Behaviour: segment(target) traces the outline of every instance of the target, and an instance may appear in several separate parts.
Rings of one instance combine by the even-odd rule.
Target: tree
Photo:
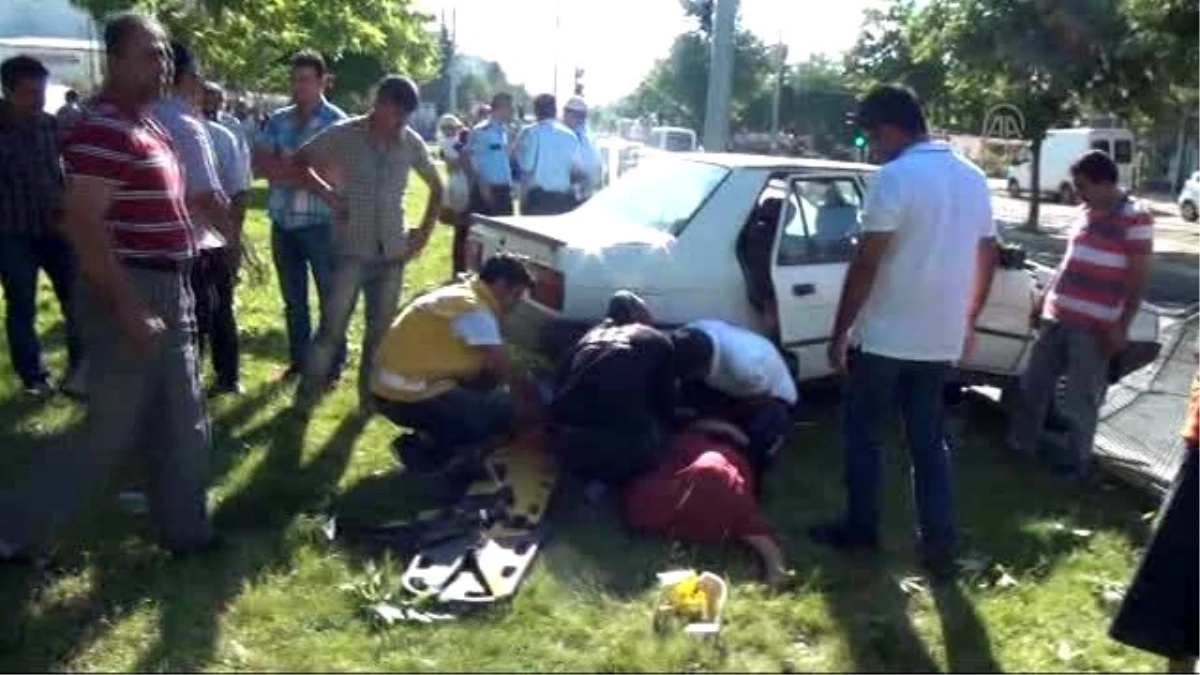
[[[1117,0],[933,0],[909,20],[911,25],[921,17],[936,17],[936,24],[926,22],[915,54],[919,62],[938,58],[945,69],[945,89],[949,97],[965,94],[978,100],[1011,103],[1024,113],[1027,139],[1031,142],[1033,182],[1027,228],[1037,228],[1040,204],[1039,181],[1040,150],[1048,128],[1071,121],[1079,107],[1099,87],[1111,66],[1107,46],[1114,44],[1123,27],[1117,9]]]
[[[682,34],[676,38],[667,57],[657,62],[651,72],[620,107],[623,114],[630,116],[654,116],[658,123],[682,126],[698,130],[704,127],[709,65],[711,58],[711,38],[700,29]],[[761,93],[772,75],[773,69],[769,50],[758,37],[748,31],[738,29],[735,35],[731,117],[735,124],[743,124],[754,115],[752,104]]]
[[[286,80],[286,62],[292,53],[308,46],[320,50],[330,63],[338,79],[332,96],[348,100],[361,99],[380,74],[401,72],[420,81],[435,73],[439,56],[434,36],[426,27],[430,17],[416,10],[414,0],[358,0],[352,4],[319,0],[91,0],[71,0],[100,20],[118,10],[135,9],[152,12],[161,19],[172,35],[190,43],[211,75],[233,88],[251,90],[283,90]]]

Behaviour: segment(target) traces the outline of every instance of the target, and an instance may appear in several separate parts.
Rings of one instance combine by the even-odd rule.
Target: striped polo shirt
[[[184,175],[167,132],[147,111],[136,111],[103,95],[86,118],[77,124],[64,145],[63,154],[67,175],[105,181],[116,188],[116,193],[105,219],[111,235],[114,254],[124,259],[186,260],[195,256],[195,236],[186,205]]]
[[[1153,218],[1148,212],[1126,197],[1113,212],[1099,212],[1083,207],[1079,223],[1072,233],[1067,251],[1055,284],[1048,294],[1044,312],[1045,318],[1069,324],[1091,327],[1108,327],[1117,321],[1122,313],[1129,288],[1128,273],[1130,255],[1150,255],[1153,250]]]

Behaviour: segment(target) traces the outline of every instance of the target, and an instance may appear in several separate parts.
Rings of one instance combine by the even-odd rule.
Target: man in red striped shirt
[[[164,93],[171,67],[166,32],[155,20],[129,13],[110,21],[105,30],[107,77],[97,104],[67,139],[63,152],[68,178],[63,224],[80,263],[79,316],[89,360],[86,382],[90,400],[82,438],[48,457],[23,486],[22,495],[0,495],[0,560],[34,556],[50,544],[56,531],[69,522],[132,452],[146,464],[147,486],[159,541],[175,554],[208,551],[217,541],[207,513],[205,484],[208,478],[209,426],[198,377],[194,299],[189,282],[190,266],[196,255],[196,239],[185,201],[183,173],[167,132],[151,117],[150,106]]]
[[[1088,151],[1070,168],[1075,188],[1083,200],[1081,220],[1071,237],[1068,251],[1036,313],[1043,321],[1020,385],[1020,400],[1009,433],[1009,446],[1028,456],[1036,455],[1047,412],[1060,378],[1066,375],[1064,405],[1071,427],[1065,469],[1077,476],[1085,474],[1090,463],[1098,415],[1108,384],[1108,361],[1127,347],[1127,331],[1140,306],[1146,285],[1153,247],[1153,221],[1150,214],[1130,200],[1117,186],[1117,166],[1105,152]]]

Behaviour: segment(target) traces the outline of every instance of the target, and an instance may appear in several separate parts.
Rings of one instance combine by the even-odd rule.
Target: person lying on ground
[[[716,320],[700,320],[672,333],[676,371],[682,381],[681,394],[682,404],[702,416],[712,416],[730,421],[745,430],[749,438],[748,457],[756,473],[757,483],[761,483],[761,473],[777,454],[791,425],[791,410],[798,400],[796,385],[779,350],[769,340],[749,330]]]
[[[519,418],[516,401],[534,400],[530,397],[513,397],[513,390],[528,390],[525,378],[519,375],[508,357],[499,324],[534,283],[532,275],[517,257],[500,253],[485,261],[479,275],[429,292],[405,307],[385,335],[374,359],[371,387],[379,412],[397,425],[412,429],[417,435],[400,437],[397,447],[407,470],[420,472],[441,470],[484,441],[510,432]]]
[[[667,336],[650,326],[652,318],[643,300],[629,291],[619,291],[610,302],[606,318],[582,337],[566,354],[554,381],[554,393],[550,407],[551,437],[555,452],[566,469],[583,481],[617,485],[646,469],[665,443],[675,407],[675,379],[672,344]]]
[[[735,539],[749,546],[762,560],[765,582],[776,586],[788,578],[783,554],[755,499],[755,476],[744,453],[749,444],[748,436],[735,425],[716,419],[700,419],[693,422],[672,438],[668,449],[651,470],[629,482],[622,493],[622,506],[625,522],[633,530],[693,543],[716,543]]]

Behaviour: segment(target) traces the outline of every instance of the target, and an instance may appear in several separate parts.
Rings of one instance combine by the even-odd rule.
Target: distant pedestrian
[[[244,164],[243,172],[249,178],[252,172],[251,163],[251,143],[253,136],[253,132],[248,132],[246,128],[238,118],[226,110],[226,95],[224,89],[216,82],[209,81],[204,83],[204,92],[201,104],[202,111],[207,119],[220,125],[232,133],[235,139],[236,149]]]
[[[4,290],[7,340],[13,367],[27,392],[40,395],[51,390],[50,374],[44,361],[36,329],[38,270],[43,270],[50,279],[65,321],[68,357],[68,374],[64,382],[72,381],[75,369],[81,364],[81,346],[72,305],[76,267],[74,257],[59,228],[63,193],[63,176],[59,153],[59,128],[54,117],[43,112],[48,71],[38,60],[18,55],[0,64],[0,75],[4,96],[0,104],[0,284]]]
[[[922,562],[937,581],[956,576],[957,535],[953,517],[951,460],[945,436],[943,389],[955,363],[971,352],[975,325],[989,293],[996,260],[995,230],[987,181],[982,171],[947,145],[929,140],[925,116],[915,96],[904,87],[884,86],[873,89],[861,103],[857,120],[885,161],[870,183],[861,222],[861,235],[845,279],[829,349],[830,365],[838,372],[848,372],[842,404],[847,509],[843,519],[810,529],[813,540],[837,548],[877,548],[880,536],[880,477],[882,460],[878,434],[893,407],[899,406],[909,447],[921,541]]]
[[[336,349],[344,342],[359,293],[364,294],[365,319],[358,385],[360,412],[365,416],[375,412],[370,390],[371,362],[379,345],[398,309],[405,264],[418,256],[424,248],[440,213],[444,187],[423,140],[407,123],[420,104],[417,86],[406,77],[387,76],[377,85],[373,108],[365,115],[342,121],[321,132],[301,148],[294,159],[299,170],[308,177],[309,185],[334,209],[336,226],[334,236],[335,268],[329,310],[325,312],[296,398],[301,408],[313,404],[335,357]],[[429,186],[429,194],[419,228],[405,230],[404,203],[411,169]],[[330,176],[344,176],[344,183],[335,188]]]
[[[581,96],[572,96],[563,108],[563,123],[574,132],[580,143],[582,166],[582,179],[578,182],[576,191],[578,203],[585,201],[601,188],[602,172],[602,157],[588,128],[588,106]]]
[[[518,157],[525,188],[522,215],[555,215],[571,211],[578,204],[573,185],[583,180],[583,160],[580,142],[575,133],[556,119],[557,105],[553,95],[543,94],[535,98],[533,104],[538,122],[523,135]]]
[[[509,135],[508,126],[513,114],[512,96],[503,92],[494,96],[488,118],[475,126],[471,131],[466,148],[467,154],[463,167],[467,172],[472,184],[471,212],[487,215],[513,215],[512,173],[509,161]]]
[[[470,180],[464,167],[464,151],[469,138],[469,131],[455,115],[445,114],[439,121],[439,149],[448,175],[441,220],[454,228],[452,251],[452,271],[456,275],[467,270],[466,251],[466,241],[470,226],[469,208],[471,197],[471,187]]]
[[[174,148],[184,169],[190,218],[196,230],[198,254],[191,268],[192,289],[196,300],[195,309],[201,347],[213,344],[216,369],[216,390],[224,392],[237,389],[236,327],[232,322],[232,303],[227,312],[218,310],[216,299],[226,284],[232,262],[240,252],[240,229],[235,229],[231,216],[229,195],[225,192],[218,170],[218,159],[210,129],[198,105],[203,98],[203,81],[199,74],[199,65],[189,47],[177,41],[171,44],[173,60],[173,87],[171,95],[155,104],[155,116],[171,136]],[[223,320],[220,324],[214,322],[218,316]]]
[[[67,133],[74,127],[77,122],[81,120],[85,113],[80,101],[78,92],[73,89],[69,89],[64,96],[64,104],[57,110],[55,115],[62,133]]]
[[[241,394],[239,366],[239,339],[234,307],[234,297],[242,253],[241,235],[246,213],[250,171],[248,149],[235,130],[217,121],[220,117],[211,109],[216,85],[205,83],[206,126],[212,140],[217,172],[222,188],[229,199],[229,218],[232,229],[238,236],[237,244],[227,247],[221,254],[204,256],[199,262],[194,278],[199,277],[202,282],[197,284],[197,316],[202,346],[206,341],[211,348],[214,377],[213,394]]]
[[[271,223],[271,246],[284,306],[289,358],[284,379],[301,376],[313,336],[309,303],[309,279],[310,273],[319,298],[321,317],[327,315],[333,280],[332,216],[328,205],[315,193],[305,188],[302,177],[296,174],[290,160],[299,148],[318,134],[346,117],[343,111],[326,100],[324,93],[328,85],[328,74],[324,58],[314,50],[302,50],[291,59],[291,82],[292,104],[273,113],[257,139],[253,154],[256,174],[269,179],[268,213]],[[345,341],[338,345],[327,379],[330,384],[337,381],[346,358]]]
[[[43,457],[19,492],[0,496],[0,560],[31,559],[44,551],[134,452],[145,463],[154,533],[162,544],[177,555],[210,551],[218,542],[208,517],[205,485],[209,477],[210,432],[198,376],[189,268],[196,255],[195,234],[188,216],[182,167],[173,152],[170,137],[149,111],[169,80],[172,58],[165,31],[155,20],[135,14],[122,14],[109,21],[103,32],[107,62],[105,82],[96,107],[80,123],[64,151],[68,179],[63,227],[80,261],[79,313],[88,355],[87,386],[90,398],[81,438]]]
[[[1098,416],[1108,386],[1109,362],[1126,347],[1129,327],[1140,307],[1147,283],[1153,248],[1153,217],[1119,189],[1116,163],[1104,152],[1091,150],[1070,167],[1075,189],[1083,202],[1078,223],[1071,236],[1068,249],[1045,296],[1039,299],[1036,317],[1040,325],[1028,364],[1021,378],[1019,401],[1009,431],[1009,445],[1019,453],[1036,457],[1049,406],[1063,376],[1063,402],[1070,425],[1067,456],[1058,459],[1057,467],[1081,478],[1090,468]]]

